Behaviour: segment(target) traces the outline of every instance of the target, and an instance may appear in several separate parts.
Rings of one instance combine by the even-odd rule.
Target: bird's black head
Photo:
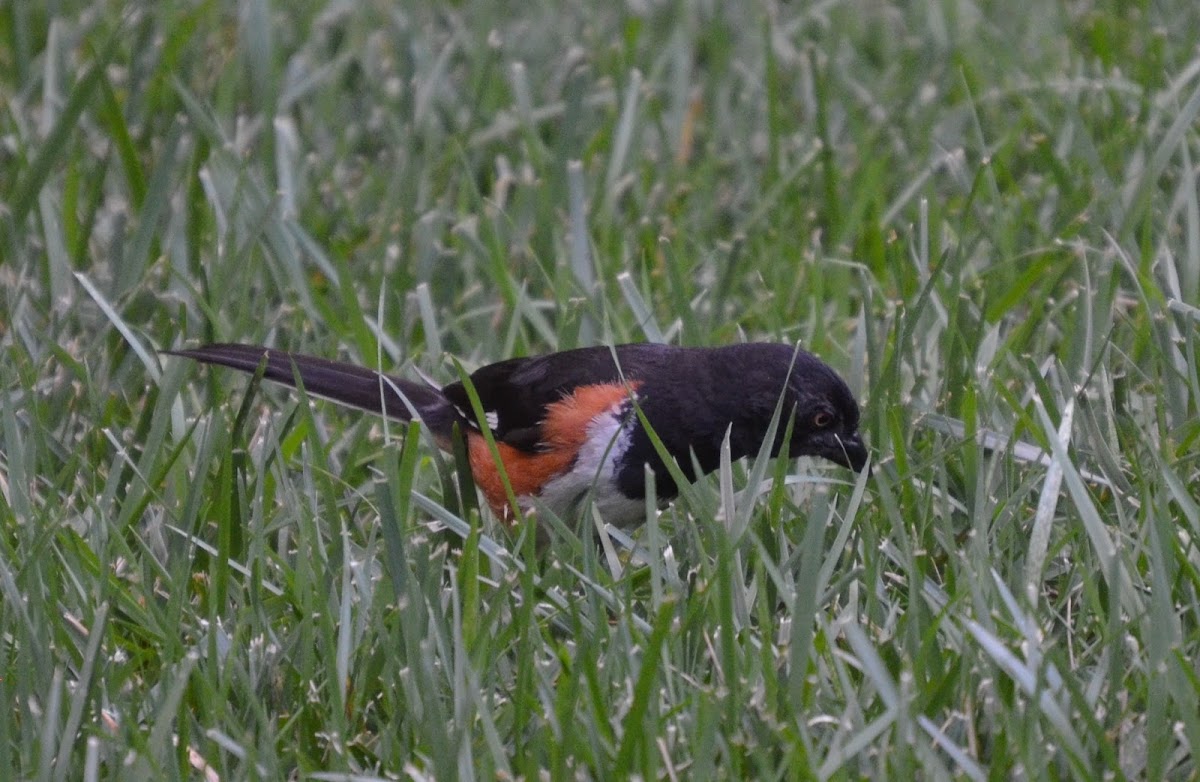
[[[765,431],[777,405],[781,386],[784,394],[783,417],[778,427],[773,454],[790,456],[819,456],[856,471],[861,471],[867,462],[867,451],[858,430],[860,415],[859,407],[848,387],[833,369],[811,354],[778,344],[764,356],[756,371],[765,382],[747,382],[746,410]],[[783,439],[789,413],[795,416],[791,437],[785,446]]]
[[[867,452],[858,430],[860,415],[859,407],[846,384],[831,368],[816,360],[816,366],[801,374],[794,371],[789,383],[789,392],[795,397],[795,420],[788,450],[790,456],[812,455],[819,456],[856,471],[861,471],[867,462]]]

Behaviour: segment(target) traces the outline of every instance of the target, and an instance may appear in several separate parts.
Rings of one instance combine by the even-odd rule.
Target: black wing
[[[494,436],[499,440],[526,451],[536,451],[547,407],[582,386],[640,379],[654,368],[669,365],[688,349],[656,344],[628,344],[614,347],[602,346],[576,349],[534,357],[510,359],[483,367],[471,375],[471,382],[490,421]],[[441,390],[468,420],[474,420],[468,395],[463,383],[452,383]]]

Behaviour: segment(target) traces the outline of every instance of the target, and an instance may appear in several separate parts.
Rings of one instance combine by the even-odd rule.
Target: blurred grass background
[[[1200,733],[1200,415],[1200,213],[1195,156],[1200,152],[1200,6],[1186,0],[1042,2],[838,0],[823,2],[436,3],[6,0],[0,3],[0,762],[20,779],[715,778],[1196,778]],[[537,556],[529,529],[500,530],[457,489],[450,464],[403,429],[156,355],[158,349],[212,340],[251,341],[451,380],[457,369],[557,348],[648,339],[703,346],[747,339],[799,341],[840,369],[860,396],[876,467],[868,480],[813,464],[724,469],[641,530],[641,559],[592,546],[593,528],[549,524],[549,549]]]

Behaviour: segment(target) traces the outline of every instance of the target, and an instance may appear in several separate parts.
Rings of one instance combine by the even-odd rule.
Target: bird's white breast
[[[627,497],[618,490],[617,473],[629,448],[636,419],[631,413],[630,405],[627,401],[609,409],[593,418],[588,426],[586,438],[571,468],[547,482],[538,497],[538,502],[563,519],[571,519],[591,492],[591,500],[605,521],[618,527],[641,523],[645,518],[645,499]]]

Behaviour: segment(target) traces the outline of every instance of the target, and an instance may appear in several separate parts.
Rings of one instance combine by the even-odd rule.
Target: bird
[[[605,521],[618,528],[634,527],[646,519],[646,465],[653,474],[656,499],[665,507],[680,491],[646,428],[647,423],[689,483],[718,468],[726,436],[732,460],[759,453],[782,397],[782,411],[770,450],[772,457],[816,456],[861,473],[869,456],[859,431],[860,409],[847,384],[832,368],[808,351],[786,344],[755,342],[713,347],[687,347],[648,343],[586,347],[500,361],[479,368],[468,377],[484,414],[482,421],[474,414],[468,387],[461,381],[438,387],[430,381],[418,382],[352,364],[257,345],[226,343],[163,352],[205,363],[236,369],[296,388],[298,379],[306,393],[402,421],[420,420],[440,449],[452,451],[455,437],[463,437],[474,482],[493,512],[508,523],[516,519],[497,456],[522,515],[544,507],[564,520],[579,512],[588,496]],[[790,438],[784,440],[788,416],[793,416]],[[483,433],[488,427],[496,453]]]

